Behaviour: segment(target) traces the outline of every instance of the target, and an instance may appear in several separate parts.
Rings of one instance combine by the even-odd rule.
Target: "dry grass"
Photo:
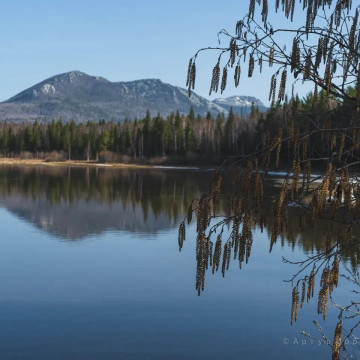
[[[87,162],[88,161],[78,161],[74,160],[66,161],[52,161],[41,159],[30,159],[8,158],[0,158],[0,165],[17,165],[36,166],[38,165],[54,167],[72,166],[87,167],[98,167],[121,168],[152,168],[152,166],[146,165],[129,164],[119,163],[113,163],[103,164],[91,161]]]

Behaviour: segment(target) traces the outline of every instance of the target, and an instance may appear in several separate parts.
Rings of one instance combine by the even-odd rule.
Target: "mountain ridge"
[[[5,101],[0,103],[0,121],[39,121],[46,122],[61,118],[65,121],[73,119],[78,122],[106,120],[122,121],[126,118],[131,119],[142,118],[148,109],[153,117],[159,112],[163,117],[177,110],[182,114],[187,114],[192,105],[195,113],[204,116],[209,112],[214,116],[220,113],[227,115],[234,97],[210,101],[194,93],[189,98],[186,89],[165,83],[158,79],[144,79],[125,82],[112,82],[100,76],[92,76],[76,70],[70,72],[59,74],[46,79],[22,91]],[[233,108],[235,112],[243,114],[249,113],[248,97],[237,96],[238,101]],[[256,106],[266,109],[260,100],[252,98]]]

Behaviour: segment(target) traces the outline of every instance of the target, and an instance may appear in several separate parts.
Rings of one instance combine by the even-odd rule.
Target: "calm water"
[[[196,261],[195,256],[195,224],[189,227],[183,249],[180,254],[177,241],[178,225],[183,219],[192,198],[207,190],[211,180],[209,172],[162,170],[140,171],[128,170],[57,168],[59,169],[2,167],[0,171],[0,224],[1,228],[0,265],[0,359],[155,359],[331,359],[331,349],[305,338],[299,332],[303,330],[319,338],[312,321],[316,319],[332,338],[338,312],[330,308],[326,322],[317,315],[317,298],[313,299],[300,310],[298,321],[290,327],[291,284],[284,282],[296,272],[294,265],[282,263],[282,257],[298,261],[321,247],[315,230],[301,236],[297,234],[292,241],[278,241],[270,255],[268,231],[256,230],[250,261],[240,270],[235,261],[223,279],[221,271],[214,274],[207,272],[204,291],[199,297],[195,288]],[[345,280],[333,294],[339,302],[348,300],[350,286]],[[355,257],[349,254],[349,263],[356,261]]]

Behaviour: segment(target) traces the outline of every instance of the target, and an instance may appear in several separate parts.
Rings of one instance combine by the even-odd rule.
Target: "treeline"
[[[278,154],[280,166],[288,166],[294,147],[298,147],[299,155],[305,164],[304,152],[309,157],[328,158],[340,147],[346,147],[349,141],[360,141],[360,130],[355,133],[352,129],[360,120],[351,116],[352,110],[350,104],[344,105],[329,97],[323,91],[318,94],[309,93],[303,100],[296,96],[277,104],[264,114],[253,106],[249,115],[242,117],[230,110],[228,117],[220,114],[216,117],[195,115],[193,109],[186,115],[180,115],[178,111],[165,118],[159,114],[152,118],[148,111],[144,118],[133,121],[126,120],[121,123],[107,122],[103,120],[99,122],[77,123],[73,121],[65,123],[61,120],[53,121],[48,124],[36,123],[0,123],[0,153],[6,157],[34,157],[52,160],[90,160],[104,162],[116,162],[147,161],[154,158],[195,158],[197,162],[209,160],[215,163],[229,156],[236,156],[254,153],[271,146],[271,141],[282,138],[281,150]],[[296,135],[292,141],[283,141]],[[357,91],[349,87],[348,92]],[[343,128],[350,128],[345,133]],[[325,132],[321,129],[330,130]]]
[[[141,208],[145,222],[150,212],[157,217],[165,213],[173,225],[184,217],[192,200],[208,188],[212,181],[207,172],[198,172],[194,178],[193,172],[183,172],[181,177],[178,173],[164,171],[134,170],[108,171],[104,168],[82,167],[27,167],[23,168],[15,167],[4,167],[0,173],[0,193],[3,198],[19,197],[25,201],[29,199],[46,199],[51,206],[93,201],[92,202],[111,204],[120,202],[125,210],[127,207],[136,208]]]
[[[347,162],[360,156],[360,112],[353,111],[357,104],[347,103],[328,95],[323,90],[315,94],[311,92],[301,99],[297,96],[286,98],[284,102],[275,104],[258,123],[256,127],[260,142],[255,145],[254,151],[261,149],[278,147],[275,143],[281,141],[278,154],[279,167],[287,168],[294,165],[293,160],[293,154],[295,153],[295,158],[302,168],[309,166],[311,161],[314,167],[322,168],[326,167],[329,158],[336,158],[338,167],[342,165],[343,159],[339,155],[351,146],[358,144],[357,150],[353,150],[347,157]],[[351,96],[358,90],[350,87],[346,90]]]
[[[180,115],[178,111],[164,118],[160,114],[151,118],[149,111],[143,119],[132,121],[126,120],[122,123],[107,122],[103,120],[99,122],[77,123],[73,121],[65,123],[60,119],[47,124],[37,123],[0,123],[0,151],[3,156],[8,157],[28,156],[39,157],[49,156],[52,152],[52,157],[58,157],[62,154],[63,159],[112,161],[116,161],[126,156],[134,160],[168,156],[184,157],[194,155],[211,157],[217,159],[229,155],[244,154],[252,147],[256,136],[256,125],[262,116],[257,108],[253,107],[251,113],[245,118],[235,114],[231,110],[228,116],[219,115],[214,119],[209,112],[206,117],[196,116],[192,108],[188,115]]]

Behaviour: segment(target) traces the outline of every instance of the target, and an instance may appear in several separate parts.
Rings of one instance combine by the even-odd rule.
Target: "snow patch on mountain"
[[[232,106],[241,107],[247,107],[252,106],[253,103],[255,107],[256,106],[261,107],[265,107],[265,105],[258,99],[254,97],[248,96],[230,96],[232,97],[224,98],[219,98],[214,100],[213,102],[220,105]]]
[[[56,90],[54,86],[49,84],[44,84],[40,89],[40,91],[44,94],[54,94]]]

